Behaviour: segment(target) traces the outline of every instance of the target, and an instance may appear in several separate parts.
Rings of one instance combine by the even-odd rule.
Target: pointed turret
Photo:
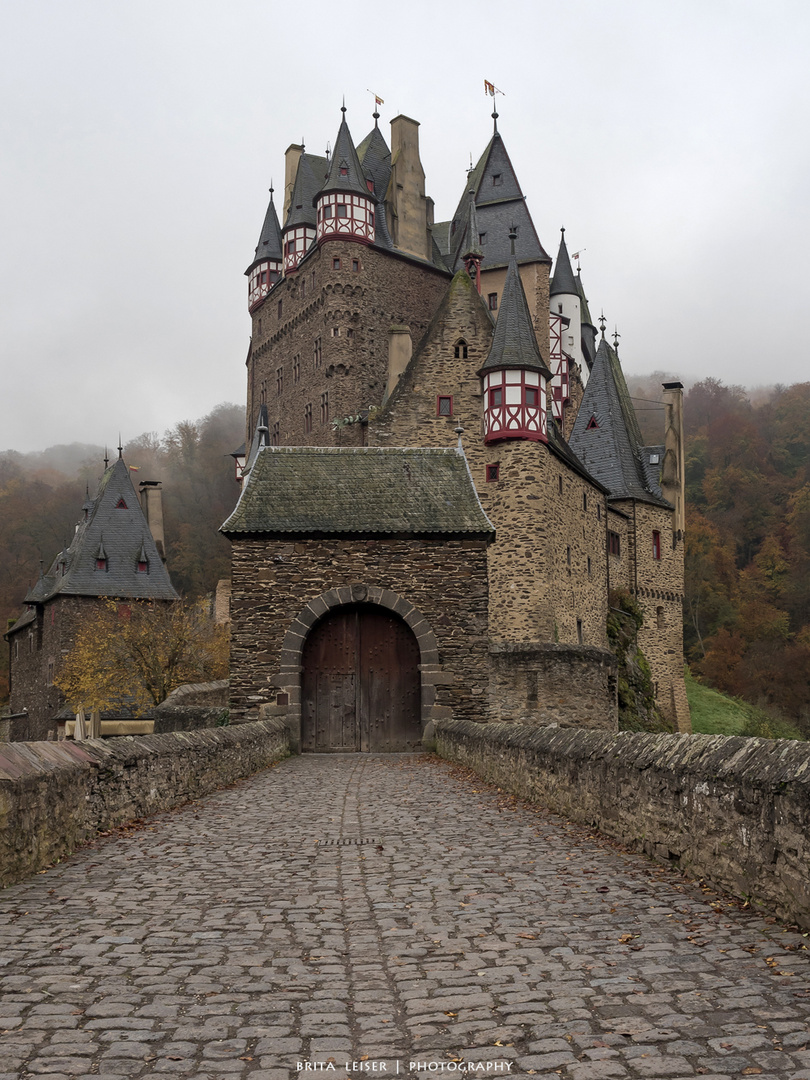
[[[580,272],[578,267],[576,277],[577,290],[580,298],[580,313],[582,349],[586,362],[588,372],[592,369],[596,354],[596,346],[597,330],[590,313],[587,299],[582,282]],[[583,369],[583,376],[586,370]]]
[[[551,375],[538,346],[514,251],[514,230],[511,235],[513,250],[506,277],[492,345],[486,361],[479,373],[483,380],[485,441],[490,442],[501,439],[518,438],[546,441],[546,381]]]
[[[317,215],[317,242],[338,238],[370,243],[374,242],[374,208],[375,204],[373,179],[367,178],[358,158],[345,117],[345,104],[342,108],[343,115],[325,182],[321,185],[314,199]]]
[[[281,231],[273,199],[274,188],[270,187],[270,200],[256,249],[253,261],[245,272],[249,279],[249,310],[251,311],[266,297],[273,285],[280,279],[282,270],[282,240]]]
[[[58,595],[173,600],[178,599],[155,543],[130,478],[129,468],[120,456],[105,472],[88,515],[80,521],[70,546],[58,555],[47,574],[42,577],[24,599],[27,604],[40,604]]]
[[[591,375],[581,403],[569,442],[571,448],[595,479],[607,488],[611,499],[634,499],[663,506],[669,506],[645,465],[641,433],[617,353],[603,335],[600,341]]]
[[[574,275],[571,266],[570,259],[565,240],[565,229],[561,227],[561,239],[553,274],[550,284],[550,297],[561,295],[579,296]]]
[[[323,180],[327,166],[326,159],[301,152],[298,157],[295,175],[289,207],[282,234],[283,245],[284,275],[294,272],[314,241],[316,232],[316,215],[314,207],[314,197]]]

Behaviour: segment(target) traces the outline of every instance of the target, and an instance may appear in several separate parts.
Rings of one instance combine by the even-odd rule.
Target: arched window
[[[454,354],[455,358],[459,358],[468,359],[468,347],[466,342],[462,337],[455,343],[454,350]]]

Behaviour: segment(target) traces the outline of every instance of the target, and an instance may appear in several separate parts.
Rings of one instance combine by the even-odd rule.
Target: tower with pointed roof
[[[417,122],[401,115],[392,120],[390,149],[377,123],[355,147],[344,109],[333,152],[317,159],[295,143],[286,153],[282,275],[252,309],[253,332],[248,360],[247,459],[242,499],[251,509],[251,535],[241,531],[247,519],[239,507],[226,527],[234,545],[234,595],[243,614],[234,621],[234,719],[247,719],[267,708],[287,717],[291,731],[303,730],[314,716],[342,747],[347,726],[328,711],[340,698],[339,716],[354,715],[342,673],[318,706],[315,673],[306,674],[310,627],[317,627],[317,653],[325,664],[330,641],[351,652],[350,620],[362,640],[363,605],[380,602],[401,613],[419,608],[416,625],[434,641],[422,659],[423,723],[451,708],[453,685],[470,671],[457,650],[474,649],[478,664],[483,633],[490,657],[473,692],[483,718],[588,725],[615,724],[617,675],[605,634],[612,586],[641,597],[658,568],[639,565],[635,546],[654,517],[661,552],[666,536],[674,546],[666,586],[673,614],[680,594],[674,505],[657,484],[653,448],[643,448],[623,379],[606,406],[605,342],[597,353],[587,299],[562,235],[553,274],[497,123],[478,163],[468,171],[454,217],[436,223],[419,155]],[[292,551],[269,523],[291,517],[288,504],[315,498],[314,475],[321,476],[320,456],[281,451],[321,447],[338,475],[344,464],[358,484],[377,474],[376,455],[402,462],[386,474],[407,485],[417,466],[423,484],[434,450],[461,452],[480,507],[495,530],[486,543],[486,581],[470,569],[463,586],[449,573],[466,559],[448,535],[431,537],[431,590],[447,567],[444,601],[425,615],[424,580],[417,571],[403,580],[402,565],[426,566],[424,550],[407,528],[392,536],[388,509],[377,523],[359,520],[352,540],[353,506],[374,507],[370,491],[332,501],[329,519],[298,506],[294,585],[284,569]],[[673,671],[681,656],[666,616],[653,607],[648,621],[649,647],[665,710],[684,731],[689,716],[668,706],[673,685],[665,671]],[[637,486],[626,493],[600,455],[590,456],[592,426],[611,433],[613,455],[623,468],[635,461]],[[255,653],[262,601],[257,579],[288,595],[288,611],[274,592],[272,640],[284,644]],[[486,625],[457,626],[452,605],[477,604],[486,593]],[[264,514],[262,478],[271,474],[281,482]],[[670,453],[666,494],[676,491],[682,472]],[[609,549],[615,528],[621,531],[621,556]],[[323,591],[309,596],[307,583],[317,577]],[[324,550],[333,551],[332,571],[324,571]],[[415,496],[403,488],[403,506]]]
[[[69,650],[79,626],[109,599],[125,605],[131,601],[173,602],[179,599],[130,477],[130,472],[119,450],[119,457],[104,472],[95,497],[85,501],[72,538],[24,597],[25,611],[5,635],[10,647],[11,707],[13,713],[28,712],[28,739],[44,739],[55,726],[55,718],[65,701],[52,682],[62,655]],[[151,498],[153,509],[157,491],[155,483],[145,482],[144,502]]]
[[[273,189],[271,185],[270,192],[270,200],[253,260],[245,272],[249,280],[248,289],[249,310],[253,310],[268,294],[273,285],[280,279],[282,271],[282,243],[281,232],[273,198]]]

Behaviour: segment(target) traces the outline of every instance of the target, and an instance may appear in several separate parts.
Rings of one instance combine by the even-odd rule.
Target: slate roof
[[[284,226],[284,230],[297,225],[308,225],[314,228],[316,224],[315,197],[323,184],[329,165],[326,157],[302,153],[299,160],[290,203]]]
[[[608,489],[611,499],[635,499],[668,507],[670,503],[664,499],[657,481],[645,460],[641,434],[617,354],[604,337],[600,341],[596,357],[571,434],[570,447],[592,476]]]
[[[253,259],[245,274],[248,275],[257,263],[264,260],[273,260],[280,261],[282,257],[282,244],[281,231],[274,203],[271,188],[271,197]]]
[[[500,134],[496,131],[477,164],[468,174],[464,192],[449,226],[446,261],[452,272],[458,269],[468,244],[468,191],[474,190],[478,233],[484,235],[482,269],[507,265],[511,254],[509,232],[513,225],[517,229],[516,254],[519,263],[538,261],[552,263],[540,242],[519,183]],[[437,234],[446,227],[444,222],[433,228]]]
[[[220,530],[227,536],[254,534],[377,535],[475,535],[491,539],[495,533],[480,504],[463,453],[458,449],[387,448],[262,447],[247,477],[237,507]]]
[[[561,239],[557,258],[550,286],[550,296],[561,295],[569,295],[580,296],[571,266],[564,235],[566,230],[561,227]]]
[[[538,371],[547,379],[551,379],[551,373],[540,353],[518,267],[514,254],[510,261],[501,298],[492,344],[487,359],[479,372],[505,368],[521,368]]]
[[[376,125],[357,148],[357,155],[365,176],[373,181],[375,198],[379,201],[384,199],[390,179],[391,169],[391,152],[384,139],[379,129]]]
[[[26,595],[25,604],[41,603],[57,595],[172,600],[179,599],[154,542],[125,462],[120,458],[104,472],[96,497],[83,507],[84,515],[69,546],[57,556],[49,570]],[[147,573],[137,571],[137,561],[145,554],[148,565]],[[95,563],[99,557],[106,557],[107,569],[98,570]]]
[[[345,192],[370,197],[364,172],[358,158],[345,117],[345,105],[342,109],[343,115],[331,158],[326,179],[316,191],[316,197],[331,192]],[[341,175],[341,168],[346,168],[346,175]]]
[[[578,268],[575,281],[580,300],[580,316],[582,349],[589,371],[593,366],[596,354],[596,342],[597,332],[592,320],[580,273]]]

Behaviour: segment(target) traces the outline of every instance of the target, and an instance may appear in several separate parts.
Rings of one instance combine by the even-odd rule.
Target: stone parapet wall
[[[288,754],[287,729],[277,720],[269,720],[231,728],[82,742],[8,744],[0,747],[0,888],[15,883],[69,854],[99,831],[173,807],[205,795],[264,768]]]
[[[490,647],[490,716],[496,721],[535,727],[556,726],[616,731],[618,726],[616,657],[607,650],[584,646],[538,643],[495,642]]]
[[[653,857],[675,863],[681,869],[810,930],[810,745],[799,742],[721,736],[608,733],[499,724],[479,725],[460,720],[441,720],[435,725],[436,748],[441,756],[467,765],[484,778],[571,819],[592,826]]]

